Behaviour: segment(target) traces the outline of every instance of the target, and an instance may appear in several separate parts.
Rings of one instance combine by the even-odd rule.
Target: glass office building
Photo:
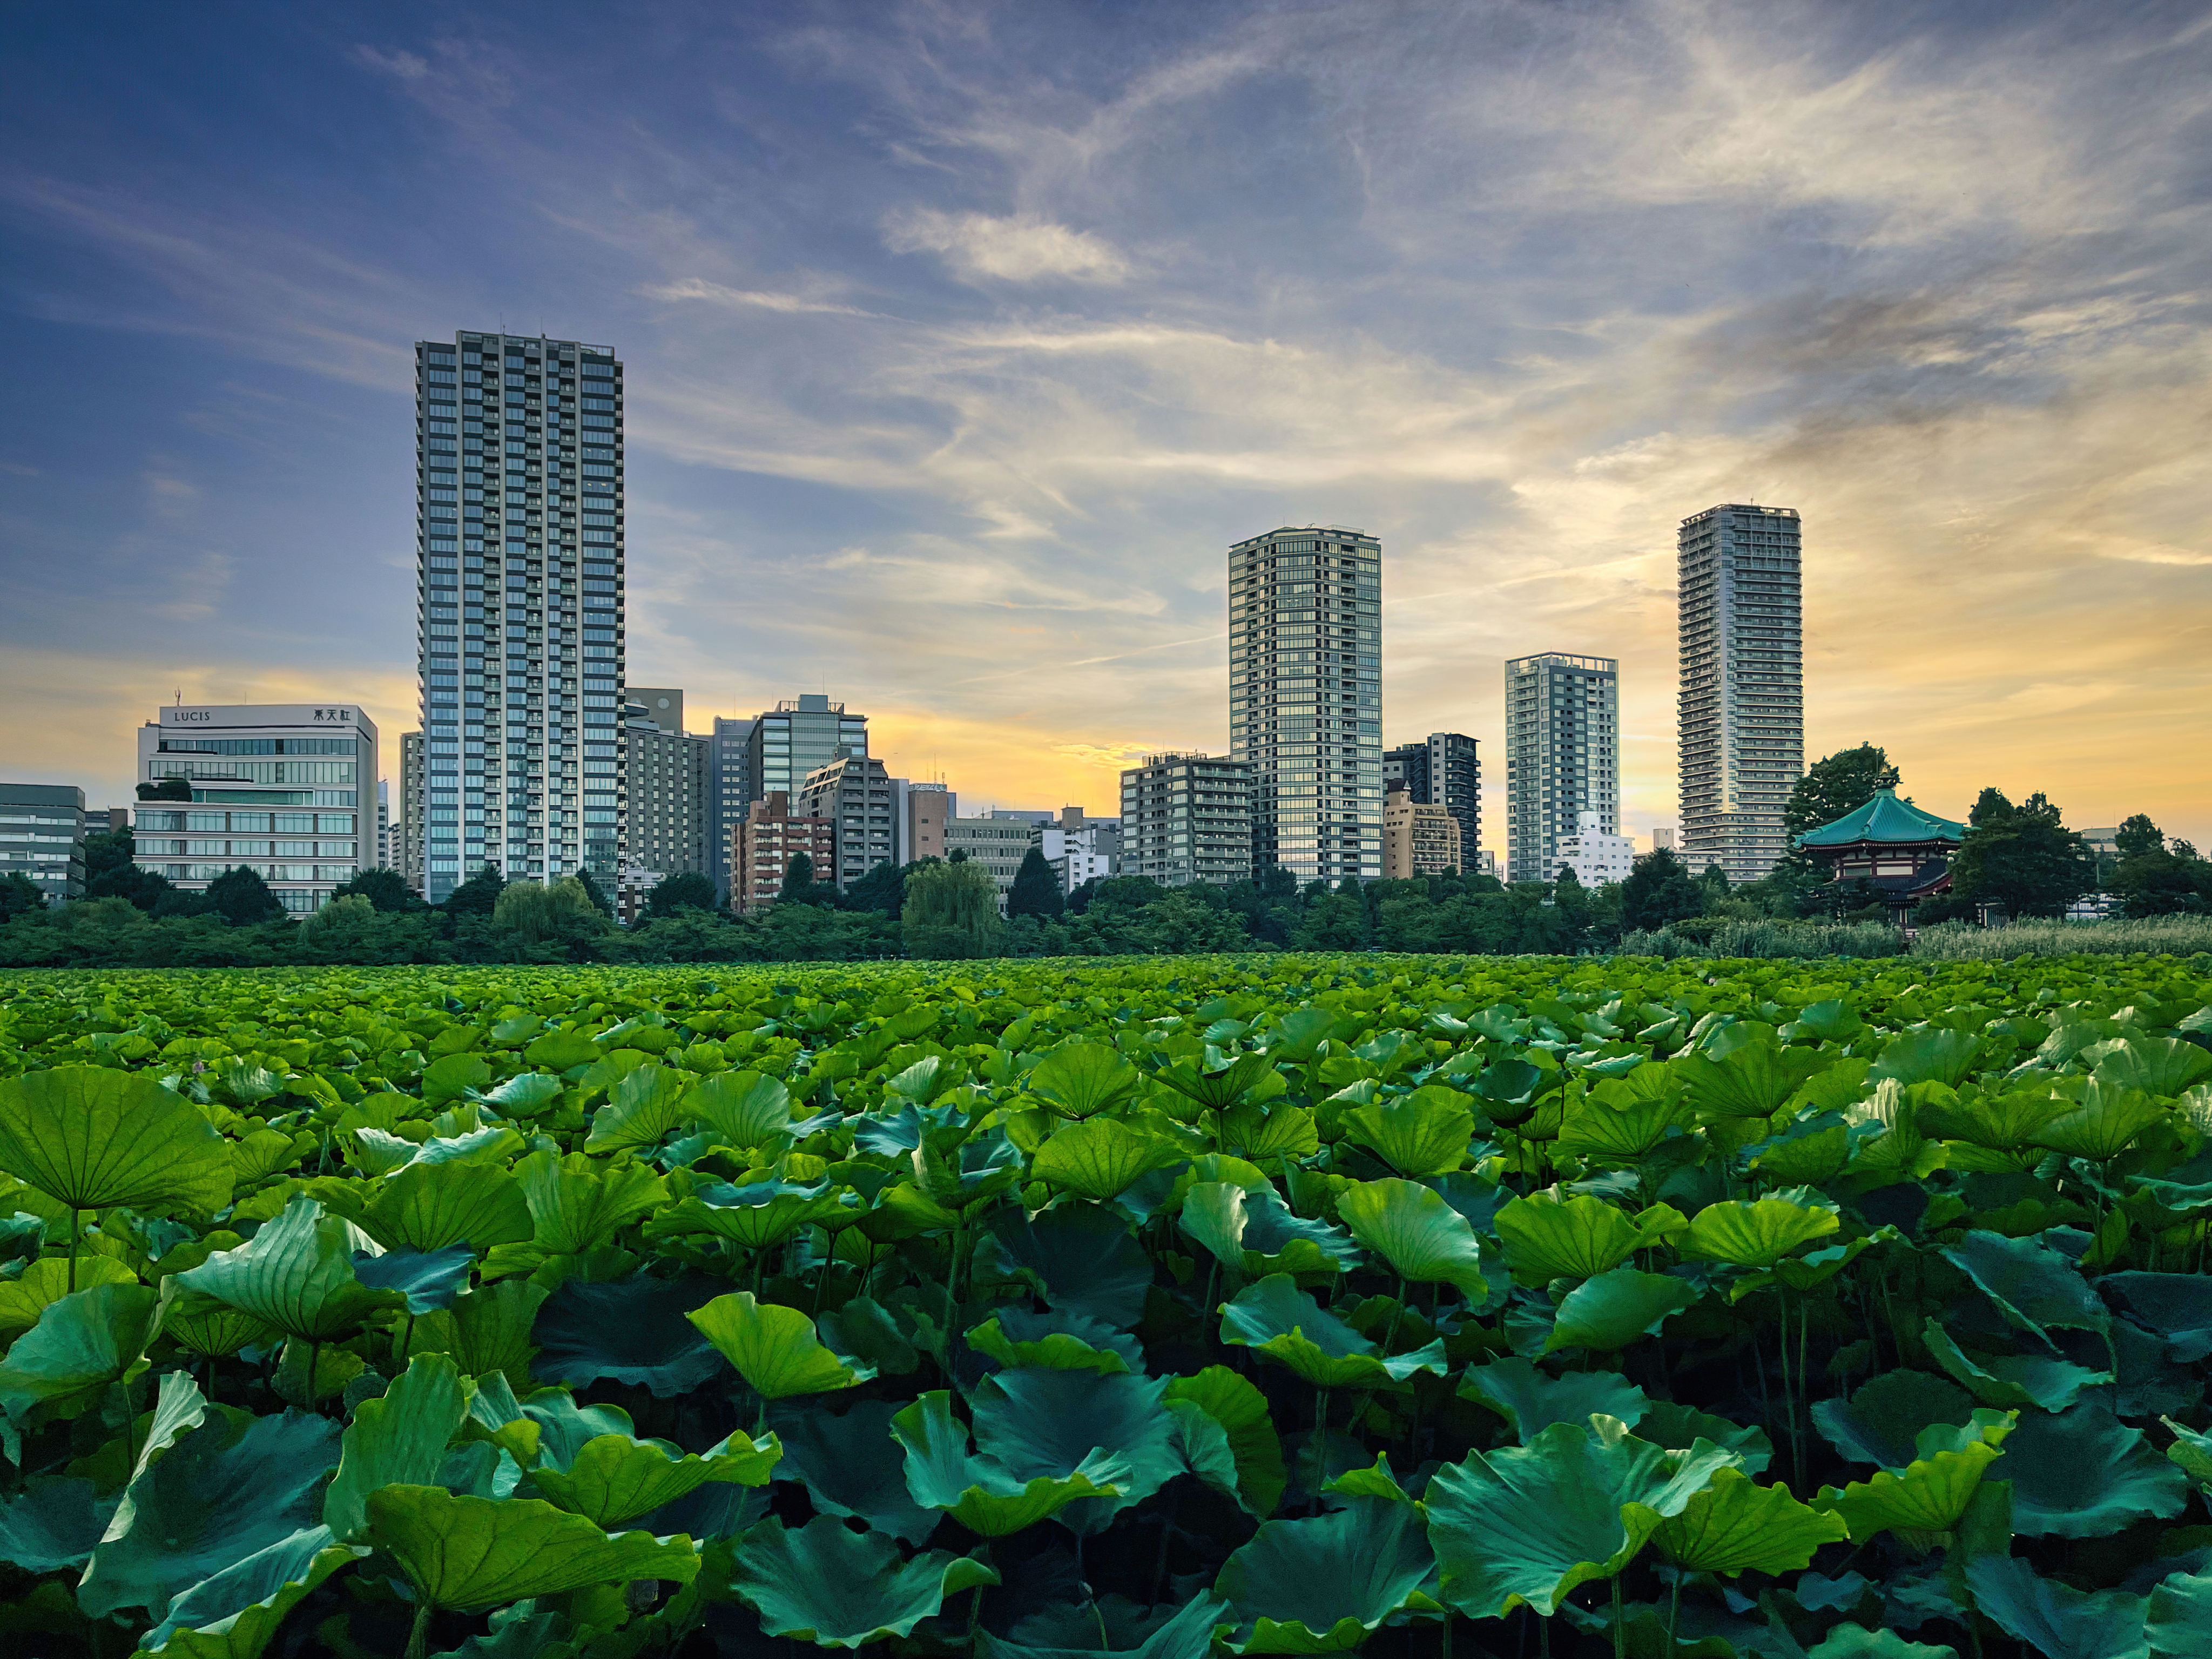
[[[464,331],[451,343],[418,342],[416,388],[419,650],[423,789],[419,823],[424,895],[441,902],[469,872],[491,863],[514,879],[550,880],[586,867],[611,891],[623,853],[625,795],[620,703],[624,677],[623,369],[611,348],[571,341]]]

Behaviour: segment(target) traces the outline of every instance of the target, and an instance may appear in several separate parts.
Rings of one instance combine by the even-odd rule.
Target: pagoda
[[[1916,905],[1952,890],[1950,860],[1965,837],[1966,825],[1923,811],[1887,787],[1879,789],[1869,801],[1838,819],[1799,836],[1795,845],[1805,853],[1831,864],[1833,883],[1864,884],[1869,897],[1886,904],[1896,926],[1908,927]]]

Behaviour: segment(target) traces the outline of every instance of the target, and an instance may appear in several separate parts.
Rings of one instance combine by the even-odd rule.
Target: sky
[[[94,806],[128,799],[137,726],[163,702],[359,701],[381,726],[388,776],[415,708],[412,342],[496,328],[612,344],[626,363],[630,678],[684,689],[692,729],[819,690],[863,713],[893,773],[948,780],[963,805],[1115,810],[1120,767],[1158,749],[1227,747],[1226,547],[1280,524],[1358,526],[1384,545],[1384,740],[1457,730],[1482,743],[1487,846],[1503,829],[1502,662],[1543,650],[1621,659],[1624,828],[1640,837],[1675,814],[1674,532],[1681,519],[1723,501],[1790,506],[1803,514],[1808,757],[1881,743],[1921,805],[1958,817],[1982,787],[2047,793],[2079,828],[2139,812],[2212,848],[2212,14],[2198,4],[1633,0],[1024,3],[72,5],[21,0],[0,41],[0,321],[15,392],[0,405],[0,778],[80,784]]]

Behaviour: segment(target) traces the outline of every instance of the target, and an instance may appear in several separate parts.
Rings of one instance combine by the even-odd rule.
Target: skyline
[[[1923,807],[1961,817],[1981,786],[2049,792],[2078,828],[2147,810],[2169,832],[2212,844],[2212,778],[2172,757],[2212,750],[2212,489],[2203,454],[2205,112],[2212,29],[2185,8],[1856,9],[1398,7],[1378,29],[1346,7],[743,11],[649,7],[618,33],[580,10],[233,8],[228,31],[149,9],[129,32],[48,7],[13,33],[5,314],[23,391],[0,419],[0,684],[22,709],[6,772],[126,800],[137,726],[163,702],[359,701],[392,738],[414,726],[412,343],[500,327],[611,343],[629,367],[629,672],[686,691],[694,730],[820,690],[870,717],[871,750],[899,774],[941,775],[977,804],[1109,806],[1122,766],[1170,748],[1228,751],[1226,548],[1280,524],[1354,524],[1383,543],[1384,746],[1456,730],[1483,742],[1488,825],[1504,823],[1503,661],[1553,651],[1621,659],[1623,831],[1675,823],[1674,558],[1678,523],[1722,501],[1788,503],[1805,515],[1806,757],[1881,743]]]

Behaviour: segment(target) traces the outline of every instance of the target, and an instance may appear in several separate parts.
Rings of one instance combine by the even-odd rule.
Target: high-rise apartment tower
[[[1233,545],[1229,554],[1231,755],[1253,763],[1253,858],[1255,872],[1280,864],[1299,879],[1375,878],[1382,875],[1380,543],[1364,532],[1335,526],[1285,527]]]
[[[452,343],[416,343],[419,654],[425,773],[424,894],[440,902],[471,870],[497,863],[511,879],[552,880],[586,866],[611,889],[622,852],[624,797],[619,702],[623,678],[623,368],[611,348],[570,341],[463,332]]]
[[[1619,678],[1617,659],[1559,653],[1544,653],[1506,662],[1504,669],[1508,805],[1509,881],[1551,880],[1561,862],[1559,842],[1578,832],[1583,812],[1596,813],[1601,831],[1617,834],[1619,814]]]
[[[1724,503],[1683,520],[1678,535],[1680,790],[1683,860],[1696,872],[1717,863],[1733,884],[1758,880],[1769,873],[1789,849],[1783,826],[1788,796],[1804,770],[1802,648],[1801,520],[1796,509]]]

